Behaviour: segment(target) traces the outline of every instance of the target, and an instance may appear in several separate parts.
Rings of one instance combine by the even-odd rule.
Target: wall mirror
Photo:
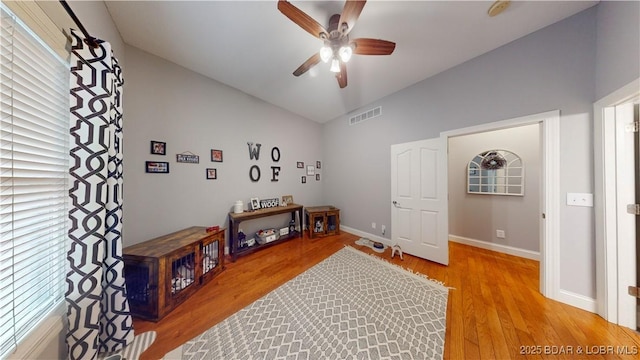
[[[517,154],[507,150],[489,150],[477,155],[469,162],[467,172],[467,192],[477,194],[509,195],[524,196],[524,168],[522,160]]]

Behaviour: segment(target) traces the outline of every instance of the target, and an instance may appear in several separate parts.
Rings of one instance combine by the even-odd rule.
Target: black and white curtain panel
[[[119,350],[131,342],[135,336],[126,296],[121,232],[122,224],[122,90],[123,80],[120,68],[108,42],[100,42],[98,48],[89,47],[78,34],[72,32],[70,92],[70,110],[71,200],[69,240],[66,304],[69,327],[67,337],[69,359],[96,359],[99,353]]]

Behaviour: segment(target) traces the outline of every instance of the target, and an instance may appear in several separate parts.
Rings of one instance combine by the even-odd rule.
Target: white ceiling
[[[388,56],[371,56],[355,55],[347,65],[348,86],[341,90],[327,63],[321,63],[299,78],[291,73],[322,46],[322,42],[309,34],[277,10],[277,1],[105,1],[124,42],[317,122],[325,122],[347,113],[569,16],[595,5],[598,1],[513,1],[503,14],[491,18],[486,13],[493,1],[368,1],[350,34],[351,39],[362,37],[383,39],[396,42],[395,52]],[[331,15],[342,11],[343,1],[294,1],[290,2],[326,27]]]

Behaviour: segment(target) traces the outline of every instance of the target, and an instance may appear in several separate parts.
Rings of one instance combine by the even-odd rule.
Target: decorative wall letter
[[[280,151],[278,147],[273,147],[271,151],[271,156],[273,161],[275,162],[279,162],[280,158]],[[277,158],[276,156],[277,153]]]
[[[261,174],[260,169],[257,165],[253,165],[250,169],[250,173],[249,173],[251,181],[255,182],[259,181]],[[257,173],[257,177],[255,176],[254,175],[254,169]]]
[[[250,160],[255,158],[255,160],[259,160],[259,156],[261,144],[256,144],[256,146],[252,148],[253,143],[251,142],[247,142],[249,151]]]
[[[281,169],[279,166],[273,166],[271,167],[272,171],[272,177],[271,181],[273,182],[277,182],[278,180],[279,173]]]

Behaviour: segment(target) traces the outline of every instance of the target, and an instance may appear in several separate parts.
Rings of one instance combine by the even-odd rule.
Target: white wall
[[[563,195],[568,192],[593,192],[592,151],[592,106],[595,90],[596,18],[597,8],[594,7],[485,54],[382,99],[356,112],[382,105],[382,116],[354,126],[348,126],[346,115],[324,125],[324,158],[328,163],[324,193],[327,201],[341,207],[344,225],[369,233],[371,221],[390,226],[390,161],[389,150],[391,144],[438,137],[441,132],[558,109],[561,113],[560,190]],[[593,299],[595,295],[595,258],[592,208],[567,207],[563,201],[560,214],[561,250],[560,282],[562,290]]]
[[[306,119],[138,49],[126,45],[127,65],[125,70],[124,109],[124,245],[127,246],[191,226],[227,226],[228,216],[236,200],[242,200],[246,205],[252,197],[271,198],[292,194],[295,202],[308,206],[320,204],[322,180],[308,179],[306,184],[300,183],[305,170],[296,168],[296,161],[312,164],[321,159],[321,124]],[[145,174],[145,161],[168,161],[170,168],[170,174]],[[176,153],[191,152],[200,156],[200,164],[176,163]],[[150,155],[150,140],[167,142],[167,156]],[[259,160],[250,160],[247,142],[262,143]],[[210,161],[210,149],[223,149],[223,163],[215,163]],[[254,183],[249,179],[249,170],[253,164],[260,166],[261,179]],[[217,168],[218,180],[205,180],[205,168]],[[279,181],[271,182],[271,166],[281,166]],[[281,159],[276,163],[271,159],[272,147],[279,147]],[[243,222],[245,233],[252,232],[263,226]],[[271,226],[286,225],[288,221],[284,215],[274,223],[270,218]]]
[[[449,190],[449,235],[536,252],[540,250],[540,230],[539,226],[540,212],[540,128],[538,124],[537,124],[449,138],[448,172]],[[512,196],[477,194],[468,194],[467,189],[467,165],[477,154],[493,149],[512,151],[522,159],[524,167],[524,196]],[[496,229],[505,230],[505,239],[496,237]]]

